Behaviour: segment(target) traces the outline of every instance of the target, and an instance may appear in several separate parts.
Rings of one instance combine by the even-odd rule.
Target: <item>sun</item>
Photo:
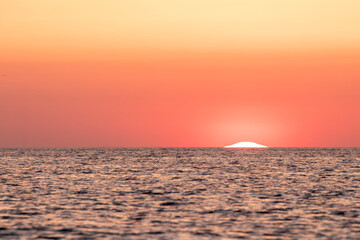
[[[238,142],[238,143],[232,145],[226,146],[223,147],[227,148],[267,148],[267,146],[258,144],[253,142]]]

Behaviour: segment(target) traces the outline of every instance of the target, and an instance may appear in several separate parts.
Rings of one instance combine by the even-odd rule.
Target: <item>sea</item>
[[[32,149],[0,149],[0,239],[360,239],[360,148],[277,148],[255,149],[199,148],[82,148]]]

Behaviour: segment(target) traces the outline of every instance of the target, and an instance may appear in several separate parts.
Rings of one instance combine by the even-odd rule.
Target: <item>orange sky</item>
[[[195,1],[143,0],[133,1],[111,0],[32,0],[0,0],[0,147],[82,147],[205,146],[222,146],[241,141],[252,141],[271,146],[306,147],[360,147],[360,29],[359,0],[311,0],[296,1],[282,0],[199,0]]]

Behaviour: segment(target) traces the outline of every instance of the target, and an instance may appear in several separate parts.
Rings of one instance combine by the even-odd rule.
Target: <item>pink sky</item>
[[[70,1],[15,1],[5,0],[0,3],[0,30],[5,34],[0,43],[0,147],[204,147],[219,147],[241,141],[251,141],[275,147],[360,147],[360,31],[358,25],[360,18],[356,10],[360,4],[353,1],[304,1],[298,3],[280,0],[268,1],[205,1],[194,3],[186,0],[175,4],[160,0],[133,3],[129,1],[97,0],[76,2]]]

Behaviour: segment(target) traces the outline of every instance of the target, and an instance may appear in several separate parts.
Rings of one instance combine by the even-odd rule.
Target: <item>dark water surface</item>
[[[235,238],[258,239],[360,239],[360,148],[316,149],[283,149],[279,148],[243,150],[216,148],[149,148],[145,149],[0,149],[0,239],[31,239],[35,238],[50,239],[149,239],[230,239]]]

